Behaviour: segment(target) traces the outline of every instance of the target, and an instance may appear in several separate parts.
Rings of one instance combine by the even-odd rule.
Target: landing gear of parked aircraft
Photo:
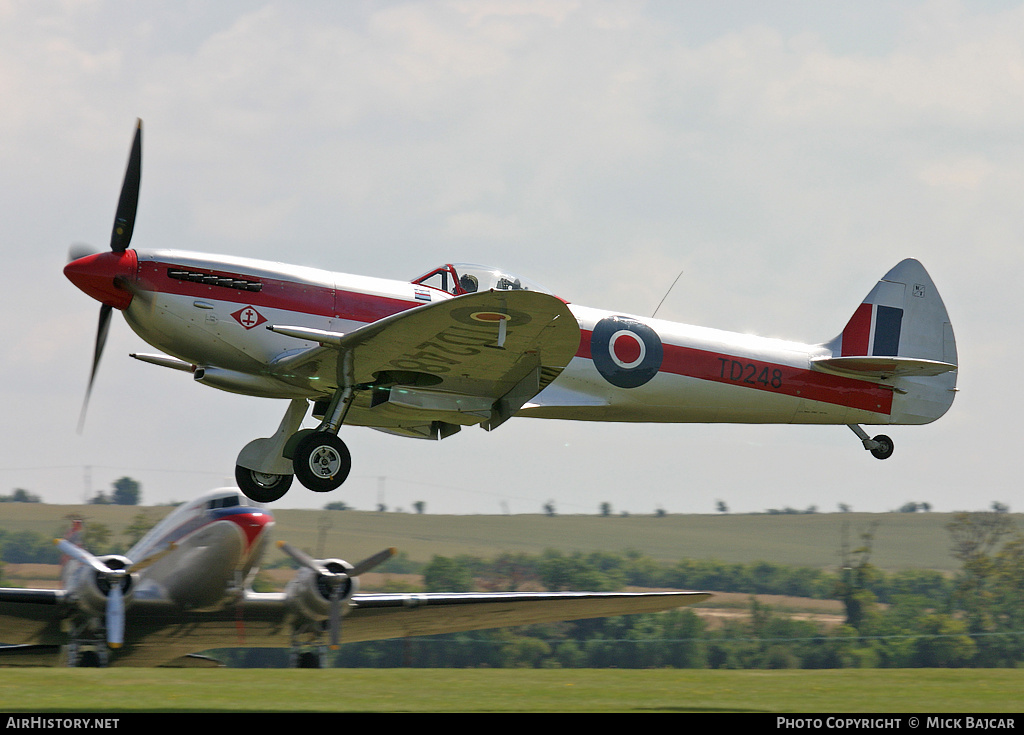
[[[283,475],[263,473],[236,465],[235,472],[235,478],[239,489],[249,498],[259,503],[269,503],[278,500],[286,494],[293,480],[292,475]]]
[[[328,432],[314,431],[305,435],[295,446],[293,460],[295,475],[303,486],[316,492],[327,492],[337,489],[347,478],[351,469],[351,458],[349,450],[343,441],[335,435]]]

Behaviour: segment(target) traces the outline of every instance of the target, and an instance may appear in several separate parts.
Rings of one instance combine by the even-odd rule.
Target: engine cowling
[[[104,616],[108,609],[108,600],[113,584],[110,573],[103,572],[85,564],[81,564],[68,581],[67,588],[76,605],[85,613],[96,616]],[[107,555],[98,558],[108,569],[116,571],[128,569],[131,565],[130,559],[119,555]],[[120,583],[122,596],[125,606],[129,604],[134,592],[135,575],[125,570]]]
[[[338,596],[342,611],[346,609],[345,603],[358,591],[358,578],[350,574],[355,570],[352,564],[340,559],[325,559],[317,562],[335,576],[328,576],[307,567],[302,567],[285,588],[285,593],[288,604],[294,613],[305,619],[319,621],[328,619],[330,615],[333,587],[338,585]]]

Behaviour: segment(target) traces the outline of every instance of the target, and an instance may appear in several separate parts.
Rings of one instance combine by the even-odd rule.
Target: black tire
[[[894,443],[887,435],[878,435],[872,439],[879,445],[870,450],[873,456],[881,460],[889,458],[894,453]]]
[[[338,488],[347,478],[351,469],[351,456],[345,443],[334,434],[319,431],[309,433],[300,440],[294,449],[293,464],[295,475],[303,486],[316,492],[328,492]]]
[[[249,498],[258,503],[269,503],[278,500],[286,494],[292,482],[292,476],[261,473],[236,465],[235,472],[236,483],[241,491]]]

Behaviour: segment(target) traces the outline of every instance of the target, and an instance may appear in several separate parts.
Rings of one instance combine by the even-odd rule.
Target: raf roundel
[[[638,387],[648,382],[657,374],[662,363],[663,349],[660,338],[652,328],[636,320],[620,316],[604,318],[594,328],[591,340],[591,355],[596,368],[606,380],[617,387],[628,388]]]

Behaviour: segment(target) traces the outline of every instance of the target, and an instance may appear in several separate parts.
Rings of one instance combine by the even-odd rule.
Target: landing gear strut
[[[291,457],[295,475],[303,486],[316,492],[329,492],[339,487],[347,478],[351,469],[351,457],[347,447],[337,434],[355,397],[355,389],[350,384],[335,392],[326,408],[321,424],[316,430],[299,432],[288,444],[286,455]],[[350,372],[351,354],[347,352],[343,359],[346,374]]]
[[[893,454],[894,448],[894,443],[887,435],[878,435],[873,438],[869,438],[868,434],[858,425],[849,425],[850,429],[860,438],[865,449],[870,451],[875,458],[882,460],[889,458]]]
[[[316,492],[328,492],[338,488],[347,478],[351,469],[351,455],[346,445],[337,435],[355,396],[356,388],[349,386],[336,391],[327,405],[321,424],[315,429],[298,430],[309,406],[306,399],[294,399],[276,431],[272,437],[254,440],[245,446],[240,453],[236,464],[235,477],[239,489],[249,498],[260,503],[269,503],[280,499],[289,489],[294,475],[302,485]]]

